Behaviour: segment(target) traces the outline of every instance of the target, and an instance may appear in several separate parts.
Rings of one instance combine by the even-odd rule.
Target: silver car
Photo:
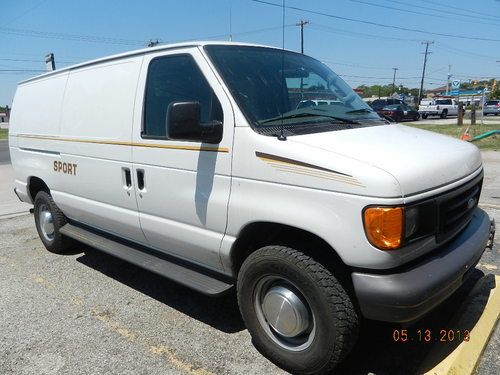
[[[493,114],[496,115],[500,114],[500,100],[488,100],[490,101],[486,101],[485,105],[483,107],[483,113],[485,116],[489,114]]]

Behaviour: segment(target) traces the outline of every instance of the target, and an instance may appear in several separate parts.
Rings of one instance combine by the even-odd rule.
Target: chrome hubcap
[[[269,276],[262,279],[257,283],[255,291],[255,307],[259,321],[263,329],[273,341],[282,347],[289,350],[296,351],[302,350],[308,347],[311,343],[315,335],[315,323],[313,315],[306,299],[297,287],[288,280],[277,276]]]
[[[39,223],[42,234],[46,240],[51,241],[54,237],[54,229],[53,218],[51,213],[46,205],[42,205],[40,208],[39,213]]]

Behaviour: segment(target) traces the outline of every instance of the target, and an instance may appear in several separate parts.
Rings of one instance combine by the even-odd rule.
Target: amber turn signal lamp
[[[383,250],[390,250],[399,248],[401,246],[403,233],[403,223],[404,209],[401,207],[367,207],[364,212],[364,226],[367,237],[371,244],[376,247]]]

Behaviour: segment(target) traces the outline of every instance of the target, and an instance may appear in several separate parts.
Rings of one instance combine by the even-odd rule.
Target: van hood
[[[479,150],[470,143],[432,132],[396,124],[368,127],[355,129],[312,134],[289,137],[288,141],[301,144],[331,152],[333,157],[337,154],[368,164],[383,170],[392,175],[399,183],[403,196],[407,196],[442,186],[465,177],[469,175],[481,167],[481,156]]]

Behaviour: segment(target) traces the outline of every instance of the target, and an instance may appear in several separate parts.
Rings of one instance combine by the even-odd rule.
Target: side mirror
[[[208,143],[219,143],[222,138],[223,124],[219,121],[213,121],[209,123],[200,123],[201,113],[201,107],[199,102],[172,102],[168,107],[166,117],[166,135],[168,139],[191,141],[198,141]]]

